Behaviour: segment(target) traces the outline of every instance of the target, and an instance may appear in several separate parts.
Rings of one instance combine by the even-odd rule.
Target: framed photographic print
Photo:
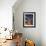
[[[36,12],[24,12],[23,15],[23,27],[36,27]]]

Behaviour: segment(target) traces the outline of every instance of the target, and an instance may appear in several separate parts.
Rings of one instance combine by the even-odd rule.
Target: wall
[[[9,29],[10,31],[12,28],[12,22],[13,24],[12,18],[12,14],[13,16],[12,11],[12,7],[16,1],[17,0],[0,0],[0,34],[1,32],[0,37],[1,38],[5,38],[5,34],[6,36],[11,34],[10,33],[7,29],[7,32],[3,31],[5,29],[2,29],[5,27]],[[2,26],[3,28],[1,29]],[[1,33],[2,32],[4,33]],[[9,37],[8,36],[8,38],[9,38]]]
[[[46,0],[42,0],[41,3],[41,34],[42,46],[46,46]]]
[[[18,32],[22,32],[23,34],[24,39],[27,39],[25,38],[33,40],[35,42],[36,46],[41,46],[41,31],[42,33],[41,28],[41,1],[39,0],[23,0],[20,4],[20,6],[19,4],[17,8],[15,4],[13,8],[14,17],[15,23],[14,21],[15,26],[15,30],[18,30]],[[24,28],[23,25],[23,12],[36,12],[36,28]],[[19,1],[18,0],[18,2],[19,2]]]
[[[12,7],[16,1],[17,0],[0,0],[0,27],[7,27],[8,29],[12,29]]]
[[[27,33],[29,35],[32,36],[29,38],[34,39],[36,42],[38,46],[39,42],[37,42],[38,41],[38,39],[40,40],[41,39],[41,42],[42,42],[42,46],[46,46],[46,36],[45,35],[46,35],[46,0],[41,0],[41,15],[38,14],[38,12],[39,10],[36,10],[37,12],[36,20],[37,20],[37,27],[36,28],[23,28],[23,11],[32,11],[31,9],[33,9],[33,7],[35,7],[35,9],[38,9],[36,8],[37,7],[40,8],[40,0],[39,1],[38,0],[36,1],[36,0],[32,0],[32,1],[30,0],[31,2],[33,2],[33,4],[32,3],[31,4],[30,3],[26,6],[27,3],[25,3],[25,2],[28,2],[28,1],[24,1],[24,3],[22,3],[22,5],[21,5],[21,9],[19,8],[20,7],[20,5],[18,6],[18,8],[14,5],[14,2],[16,4],[16,0],[0,0],[0,28],[2,25],[3,27],[7,27],[11,29],[12,28],[12,7],[13,5],[15,6],[15,7],[13,8],[15,12],[14,13],[16,13],[16,11],[18,12],[19,11],[20,11],[19,14],[17,13],[18,15],[15,14],[16,16],[15,16],[15,28],[16,28],[16,30],[18,30],[18,31],[23,32],[24,35],[24,37],[26,36],[28,38]],[[41,38],[40,37],[39,33],[41,34]],[[31,5],[31,7],[27,7]],[[36,7],[34,6],[36,4]],[[17,9],[20,9],[20,10],[17,10]],[[38,32],[38,35],[37,35],[37,32]],[[18,15],[20,16],[18,17]],[[24,7],[23,7],[24,4]],[[14,8],[17,8],[17,9]],[[35,10],[32,10],[35,11]],[[32,6],[32,5],[34,5]],[[24,9],[22,10],[22,9]],[[20,22],[18,23],[18,22]],[[41,23],[39,24],[39,23]],[[40,27],[40,26],[42,26]],[[36,3],[35,3],[36,2]],[[30,5],[29,5],[30,4]],[[32,7],[32,8],[31,7]],[[31,9],[30,8],[31,8]],[[22,13],[22,14],[21,13]],[[38,15],[39,15],[39,16]],[[40,17],[40,18],[39,17]],[[36,37],[37,36],[37,37]]]

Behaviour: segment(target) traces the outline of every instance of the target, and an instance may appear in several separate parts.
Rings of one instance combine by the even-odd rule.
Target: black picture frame
[[[27,27],[34,28],[36,27],[36,12],[23,12],[23,27]]]

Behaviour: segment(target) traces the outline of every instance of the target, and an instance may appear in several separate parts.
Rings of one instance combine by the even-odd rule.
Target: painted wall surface
[[[44,42],[45,40],[42,39],[43,37],[44,36],[44,39],[46,38],[44,35],[46,34],[45,32],[46,32],[45,30],[46,30],[46,29],[44,30],[44,28],[43,28],[45,26],[46,27],[45,25],[42,24],[46,24],[44,23],[45,21],[44,21],[45,20],[43,15],[45,11],[44,9],[45,8],[45,0],[43,1],[43,0],[24,0],[20,4],[17,3],[18,6],[16,7],[16,5],[13,6],[13,14],[14,14],[14,19],[15,21],[14,21],[14,24],[15,24],[15,31],[17,30],[18,32],[22,32],[23,33],[23,36],[25,40],[27,38],[27,39],[30,39],[33,40],[35,42],[36,46],[46,46],[45,42]],[[25,28],[23,27],[23,12],[36,12],[36,28]],[[20,1],[17,1],[20,2]],[[44,7],[43,6],[44,6]],[[43,12],[44,11],[44,12]],[[42,21],[43,20],[43,21]],[[43,30],[44,30],[44,31]],[[44,33],[43,33],[44,32]],[[45,34],[44,33],[45,33]],[[44,35],[43,34],[44,34]]]
[[[15,29],[19,31],[17,32],[22,32],[23,34],[24,39],[27,39],[25,38],[30,39],[34,41],[35,41],[36,46],[41,46],[41,4],[40,0],[25,0],[20,4],[22,5],[17,6],[19,7],[15,9],[14,15],[15,23],[14,21],[15,25]],[[23,12],[36,12],[36,28],[24,28],[23,25]]]
[[[10,31],[12,29],[12,22],[13,24],[12,19],[12,14],[13,16],[12,11],[12,7],[16,1],[17,0],[0,0],[0,31],[1,35],[0,33],[0,38],[6,38],[4,37],[9,35],[10,37],[10,32],[9,33],[8,29],[6,33],[3,28],[4,28],[4,27],[9,29]],[[1,27],[2,27],[2,28],[1,29]],[[1,34],[1,32],[2,32],[2,33]],[[8,38],[9,38],[9,37],[8,36]]]
[[[7,27],[8,29],[12,29],[12,7],[16,1],[17,0],[0,0],[0,27]]]
[[[46,46],[46,0],[42,0],[41,3],[41,34],[42,46]]]
[[[27,37],[28,39],[33,39],[35,41],[35,43],[37,46],[40,46],[41,43],[42,43],[42,46],[46,46],[46,0],[41,0],[41,2],[40,2],[40,0],[26,0],[25,1],[23,0],[22,4],[21,5],[16,5],[15,1],[16,2],[16,0],[0,0],[0,27],[4,26],[3,27],[6,27],[10,29],[12,28],[12,8],[14,9],[13,11],[14,11],[14,15],[15,15],[15,29],[18,30],[18,31],[23,33],[23,36],[25,38]],[[27,11],[35,11],[36,12],[36,28],[23,28],[23,13],[25,11],[27,12]],[[14,8],[12,6],[14,5],[14,2],[16,6]],[[40,3],[42,4],[40,5]],[[41,10],[41,13],[40,13]],[[16,8],[18,8],[16,9]],[[19,4],[19,3],[18,4]],[[18,7],[17,7],[18,6]]]

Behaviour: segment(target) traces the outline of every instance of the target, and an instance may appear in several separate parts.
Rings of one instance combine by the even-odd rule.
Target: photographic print
[[[24,12],[23,15],[23,26],[26,27],[36,27],[36,13],[34,12]]]

